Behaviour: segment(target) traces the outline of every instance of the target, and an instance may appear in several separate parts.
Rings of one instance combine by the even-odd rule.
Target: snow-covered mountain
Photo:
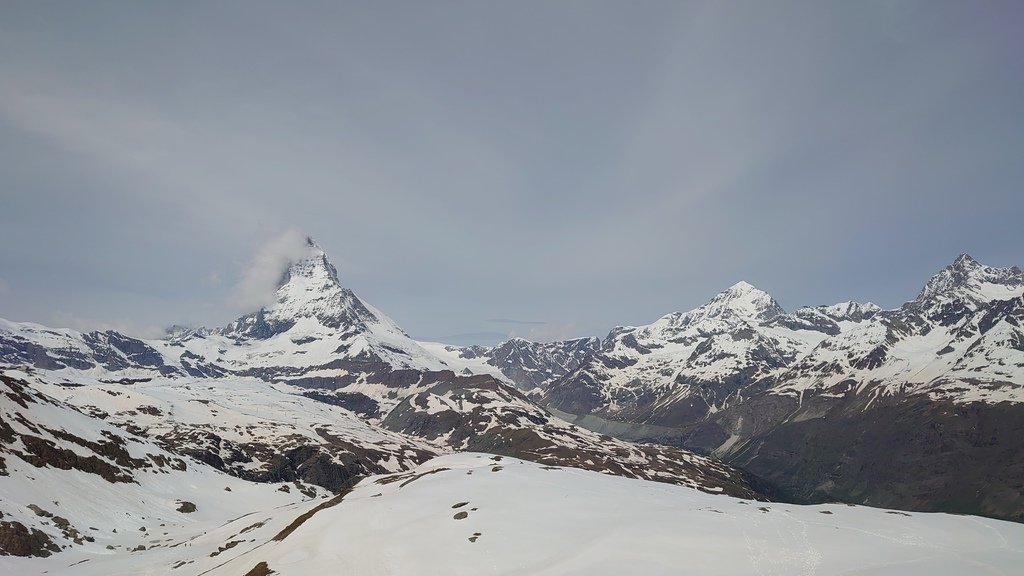
[[[651,437],[718,455],[770,480],[791,497],[813,499],[835,498],[925,509],[957,509],[1024,519],[1024,498],[1020,491],[1024,446],[1013,422],[1024,415],[1024,275],[1018,267],[994,269],[963,255],[930,279],[917,297],[897,309],[883,310],[874,305],[849,302],[786,312],[767,294],[742,281],[691,312],[669,314],[648,326],[614,329],[594,354],[571,373],[550,383],[541,403],[579,424],[625,437]],[[909,479],[920,467],[902,462],[892,463],[884,473],[903,472],[892,481],[909,483],[899,494],[852,488],[873,480],[849,462],[867,462],[879,454],[866,447],[854,457],[848,434],[859,426],[895,437],[887,443],[930,453],[943,446],[950,451],[919,463],[952,472],[958,466],[980,471],[982,464],[991,480],[987,486],[978,478],[963,480],[978,486],[973,496],[958,499],[954,482],[935,490],[935,482]],[[955,449],[935,429],[960,430],[963,422],[969,423]],[[813,441],[819,448],[795,453],[791,446]],[[970,437],[967,431],[992,428],[987,438]],[[1000,456],[977,450],[978,446],[998,447]],[[902,415],[896,420],[878,420],[895,411]]]
[[[851,303],[827,307],[803,308],[788,315],[769,294],[745,282],[740,282],[719,294],[706,304],[688,312],[670,313],[648,326],[615,328],[602,343],[599,350],[564,377],[551,383],[544,398],[546,404],[568,413],[598,415],[608,419],[668,427],[701,418],[742,400],[750,391],[769,381],[773,376],[803,357],[825,339],[852,329],[874,315],[874,305]]]
[[[677,448],[642,448],[591,433],[557,419],[517,391],[501,373],[466,376],[457,356],[443,350],[439,356],[411,339],[396,324],[341,284],[336,270],[318,244],[308,239],[304,255],[287,265],[271,303],[219,329],[176,329],[163,339],[141,341],[112,331],[84,333],[4,321],[0,326],[0,365],[32,373],[43,391],[102,420],[147,438],[180,455],[192,456],[222,471],[255,481],[300,480],[336,491],[369,474],[405,471],[436,455],[468,447],[456,438],[472,438],[474,447],[499,454],[539,458],[545,462],[687,484],[710,490],[753,496],[744,477],[729,467]],[[428,399],[450,398],[459,395],[459,410],[436,412]],[[545,361],[568,363],[570,352],[549,351]],[[427,427],[424,418],[437,421]]]
[[[965,254],[930,280],[917,298],[896,310],[882,310],[875,305],[849,302],[785,312],[770,295],[742,281],[693,311],[668,315],[648,326],[613,329],[597,351],[572,372],[550,384],[544,402],[565,412],[594,415],[632,422],[669,426],[691,422],[740,402],[752,394],[768,390],[778,394],[798,394],[809,388],[841,395],[850,390],[874,394],[923,393],[963,402],[978,400],[1023,402],[1024,398],[1024,335],[1020,325],[1024,275],[1018,268],[1001,269],[983,266]]]
[[[985,266],[962,254],[956,261],[929,280],[917,298],[898,309],[876,313],[874,321],[864,323],[847,333],[824,342],[779,376],[775,387],[778,393],[800,392],[812,389],[821,393],[845,394],[851,388],[858,394],[886,395],[903,394],[925,394],[958,402],[1024,402],[1024,274],[1017,267],[1002,269]]]
[[[474,346],[463,347],[434,343],[420,343],[450,366],[460,369],[464,374],[490,374],[507,380],[523,391],[539,396],[554,381],[565,376],[575,369],[600,347],[600,338],[591,337],[549,342],[534,342],[519,338],[513,338],[494,347]]]
[[[337,272],[322,249],[313,240],[307,240],[306,255],[290,264],[283,274],[273,302],[220,328],[177,329],[164,340],[142,340],[130,338],[113,331],[82,333],[32,324],[4,322],[0,326],[0,358],[9,363],[23,363],[57,374],[64,373],[108,378],[241,376],[302,386],[331,389],[346,388],[358,402],[364,395],[393,407],[398,402],[391,397],[388,376],[402,380],[401,373],[448,369],[447,365],[406,335],[390,318],[364,302],[340,283]]]
[[[647,326],[614,329],[607,338],[535,344],[518,338],[490,349],[415,342],[389,319],[345,288],[323,250],[309,240],[304,257],[288,264],[271,303],[219,329],[176,329],[163,339],[140,340],[111,331],[84,333],[0,320],[0,553],[33,558],[0,557],[0,572],[91,574],[295,574],[346,568],[361,573],[621,573],[624,569],[676,574],[681,563],[714,573],[921,570],[959,574],[969,566],[1009,574],[1022,562],[1020,526],[996,521],[832,506],[808,507],[760,503],[761,491],[800,501],[833,500],[1024,519],[1024,378],[1024,276],[1019,269],[989,268],[963,256],[931,280],[918,297],[895,311],[857,302],[785,311],[767,293],[741,282],[691,312],[670,314]],[[655,437],[725,457],[756,476],[678,447],[627,442],[584,427],[632,437]],[[541,397],[560,413],[539,407]]]

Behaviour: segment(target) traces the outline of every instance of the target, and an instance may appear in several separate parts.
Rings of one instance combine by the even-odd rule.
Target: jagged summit
[[[241,336],[263,339],[288,330],[303,319],[314,319],[324,327],[346,331],[365,331],[368,324],[386,324],[389,330],[402,332],[392,321],[360,300],[352,291],[341,284],[337,271],[324,251],[312,238],[306,237],[305,252],[290,262],[282,275],[275,293],[275,300],[262,308],[235,321],[226,328],[226,332]]]
[[[330,261],[326,253],[312,238],[307,236],[305,240],[305,254],[301,257],[290,261],[278,284],[279,289],[284,287],[294,278],[303,278],[318,279],[326,285],[332,284],[340,287],[337,270]]]
[[[811,309],[820,312],[836,321],[847,320],[859,321],[868,318],[881,311],[881,307],[871,302],[864,303],[852,301],[847,301],[829,305],[820,306]]]
[[[977,261],[967,253],[961,253],[954,261],[951,265],[953,267],[961,266],[963,267],[967,267],[979,265]]]
[[[921,305],[937,300],[960,299],[973,303],[1007,299],[1017,297],[1024,293],[1024,273],[1018,267],[1002,268],[988,266],[980,263],[965,252],[959,256],[950,264],[930,279],[915,300],[910,304]]]

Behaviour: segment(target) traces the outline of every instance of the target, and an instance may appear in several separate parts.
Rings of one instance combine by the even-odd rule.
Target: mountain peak
[[[341,287],[336,269],[329,259],[326,253],[312,238],[306,236],[304,250],[289,260],[288,265],[278,284],[278,294],[290,284],[304,280],[320,284],[322,288]]]
[[[288,264],[278,283],[274,301],[256,312],[240,318],[228,326],[228,331],[247,336],[263,339],[288,330],[303,318],[316,319],[322,326],[337,329],[365,330],[367,324],[386,322],[389,326],[393,323],[366,305],[350,290],[341,285],[336,269],[323,249],[311,237],[306,237],[301,249],[289,255]]]
[[[728,288],[725,292],[742,293],[746,293],[758,290],[755,286],[745,281],[741,280]]]
[[[949,265],[945,268],[953,270],[968,271],[985,267],[967,253],[962,253]]]
[[[953,262],[931,278],[913,302],[919,304],[934,299],[962,299],[974,302],[1000,300],[1020,296],[1024,289],[1024,274],[1018,267],[1006,268],[991,267],[980,263],[965,253],[958,256]]]
[[[737,318],[745,320],[766,321],[785,313],[782,308],[773,297],[766,292],[745,281],[740,281],[718,294],[708,303],[696,309],[681,316],[680,320],[687,324],[712,318]]]

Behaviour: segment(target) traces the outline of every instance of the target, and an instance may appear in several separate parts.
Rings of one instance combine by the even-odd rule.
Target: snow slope
[[[251,483],[218,471],[200,462],[169,452],[148,439],[137,437],[39,392],[33,375],[11,370],[0,373],[0,503],[0,550],[42,545],[37,554],[57,554],[37,566],[59,568],[68,557],[96,559],[126,555],[138,548],[164,548],[187,540],[226,521],[259,509],[271,509],[321,497],[327,491],[297,483]],[[13,560],[0,557],[0,573],[33,573],[37,570],[15,570]],[[17,537],[18,525],[37,533],[34,541]]]
[[[438,457],[405,474],[367,478],[341,498],[285,507],[271,513],[261,511],[195,537],[192,546],[103,555],[77,551],[60,565],[47,561],[0,558],[0,566],[10,572],[47,568],[51,574],[202,574],[238,576],[261,566],[283,576],[315,574],[406,575],[615,575],[745,574],[774,575],[851,574],[897,574],[904,575],[1017,574],[1024,563],[1024,525],[963,516],[906,513],[842,505],[806,506],[768,504],[702,493],[691,489],[471,453]],[[208,552],[234,540],[238,543],[213,558]],[[260,522],[267,522],[242,534],[243,529]],[[175,571],[174,564],[194,561]],[[88,562],[71,567],[67,565],[88,558]]]

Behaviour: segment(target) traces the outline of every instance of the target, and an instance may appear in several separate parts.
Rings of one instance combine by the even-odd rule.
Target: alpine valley
[[[138,339],[113,331],[82,332],[0,320],[0,572],[66,574],[529,574],[962,573],[981,570],[1009,574],[1024,564],[1024,318],[1024,272],[983,266],[965,255],[933,277],[915,299],[892,311],[854,302],[786,311],[767,293],[741,281],[693,311],[670,314],[647,326],[614,328],[606,337],[543,343],[514,339],[494,347],[459,347],[413,340],[389,318],[345,288],[321,246],[307,239],[303,256],[287,264],[271,303],[220,328],[175,328],[159,339]]]

